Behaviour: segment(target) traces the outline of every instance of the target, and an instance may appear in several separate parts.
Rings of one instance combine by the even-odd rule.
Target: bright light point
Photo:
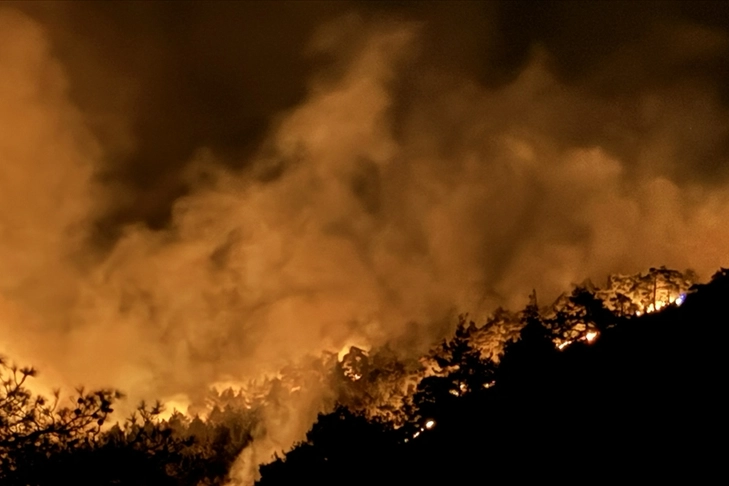
[[[675,300],[674,303],[678,306],[682,305],[685,300],[686,296],[686,294],[685,293],[681,293]]]
[[[425,428],[429,430],[433,428],[435,425],[435,421],[433,420],[428,420],[425,424]]]
[[[420,434],[421,432],[420,431],[416,432],[413,436],[413,438],[417,438]]]
[[[572,340],[568,340],[558,344],[557,347],[559,350],[563,350],[563,349],[571,344],[572,344]]]
[[[664,301],[655,301],[657,302],[648,305],[645,311],[647,313],[651,313],[657,311],[658,311],[665,307],[668,303]]]
[[[593,342],[596,338],[598,336],[598,332],[596,331],[590,331],[585,335],[585,339],[589,342]]]

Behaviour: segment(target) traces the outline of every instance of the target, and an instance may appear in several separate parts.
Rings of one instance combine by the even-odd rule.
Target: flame
[[[573,341],[571,340],[567,340],[557,344],[557,348],[560,350],[562,350],[571,344],[572,344]]]
[[[435,427],[436,423],[434,419],[428,419],[422,427],[418,427],[420,428],[413,434],[412,438],[414,439],[420,436],[423,432],[427,430],[431,430]],[[407,442],[407,439],[404,440]]]
[[[668,300],[658,300],[654,303],[649,304],[645,309],[645,313],[650,313],[658,311],[672,304],[677,306],[681,306],[684,302],[686,297],[686,293],[681,293],[677,295],[668,297]],[[641,314],[638,310],[635,315],[639,315]]]
[[[667,305],[667,302],[663,301],[657,301],[654,303],[652,303],[648,305],[645,312],[647,313],[651,313],[659,310],[663,308]]]
[[[590,330],[583,336],[578,340],[585,341],[588,343],[592,343],[596,340],[599,335],[599,332],[595,330]],[[558,350],[563,350],[567,347],[573,344],[574,340],[564,340],[566,341],[557,342],[555,343]]]

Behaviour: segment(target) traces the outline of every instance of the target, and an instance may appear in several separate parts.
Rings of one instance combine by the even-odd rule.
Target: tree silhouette
[[[108,389],[87,392],[82,388],[76,389],[76,395],[70,398],[68,406],[61,406],[60,390],[54,391],[53,398],[49,399],[39,395],[35,396],[27,389],[27,379],[37,376],[36,370],[29,367],[19,368],[0,357],[0,380],[2,384],[0,391],[0,478],[6,485],[15,482],[25,484],[37,472],[37,468],[46,462],[52,455],[89,447],[99,440],[102,426],[112,412],[112,402],[122,397],[120,392]]]
[[[493,385],[496,366],[492,360],[483,356],[481,350],[473,345],[470,337],[479,331],[473,322],[467,322],[467,316],[461,315],[454,336],[449,340],[444,340],[430,355],[440,368],[440,373],[423,378],[419,384],[413,398],[410,427],[413,435],[422,430],[427,422],[432,421],[442,428],[448,426],[448,422],[456,418],[454,410],[463,405],[462,399],[478,395]]]

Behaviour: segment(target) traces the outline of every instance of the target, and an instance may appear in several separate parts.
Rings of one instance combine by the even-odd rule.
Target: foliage
[[[592,476],[621,481],[628,476],[667,480],[682,472],[697,477],[720,473],[721,462],[711,440],[699,438],[723,419],[725,399],[720,398],[725,365],[721,345],[729,309],[725,303],[729,293],[729,271],[721,270],[708,285],[695,287],[683,306],[666,306],[664,311],[629,318],[604,303],[603,295],[586,285],[579,286],[549,309],[538,307],[535,296],[520,314],[520,339],[507,344],[499,363],[484,358],[475,339],[480,329],[462,317],[454,335],[435,348],[427,361],[433,363],[432,371],[420,381],[409,413],[412,423],[374,440],[363,418],[340,410],[321,416],[307,440],[262,470],[261,486],[314,482],[321,484],[462,484],[480,478],[498,483],[528,482],[538,477],[540,481],[583,482]],[[657,295],[676,274],[655,268],[634,288],[649,289]],[[700,323],[714,334],[707,340],[697,339],[693,347],[686,348],[685,330]],[[588,329],[600,330],[600,337],[593,344],[577,338]],[[554,342],[559,338],[575,338],[574,344],[559,351]],[[646,306],[658,300],[656,296],[639,304]],[[380,457],[375,451],[387,451],[387,457]],[[570,335],[581,322],[585,327]]]
[[[76,390],[77,394],[69,399],[69,406],[61,406],[60,391],[56,390],[51,400],[39,395],[34,396],[27,388],[26,383],[29,378],[36,376],[36,370],[28,367],[20,368],[7,362],[4,358],[0,358],[0,378],[2,385],[0,392],[0,479],[4,479],[24,468],[54,454],[91,446],[97,443],[104,423],[113,411],[112,403],[122,396],[117,390],[99,390],[87,393],[82,387]]]
[[[660,267],[634,277],[609,278],[607,289],[596,289],[589,282],[576,287],[549,306],[539,307],[535,293],[521,313],[499,309],[480,327],[461,315],[455,333],[435,346],[421,362],[406,360],[387,347],[368,352],[353,347],[340,363],[331,355],[302,367],[287,369],[277,378],[253,384],[240,391],[228,390],[211,396],[212,409],[205,418],[174,413],[168,420],[161,420],[162,404],[141,404],[130,417],[112,427],[104,426],[120,393],[112,390],[86,391],[80,387],[66,405],[57,391],[51,399],[31,394],[26,384],[36,373],[32,368],[18,368],[0,359],[0,483],[4,485],[191,485],[225,485],[231,464],[259,430],[261,415],[310,386],[331,390],[340,405],[330,414],[321,414],[303,442],[262,469],[261,485],[302,483],[333,484],[419,484],[462,483],[487,474],[496,482],[523,482],[520,471],[537,470],[543,479],[581,479],[598,457],[601,477],[656,466],[631,460],[650,449],[674,468],[696,451],[711,458],[695,431],[712,430],[724,409],[719,386],[725,366],[722,347],[728,313],[729,270],[720,269],[708,284],[689,286],[694,277]],[[689,438],[690,450],[666,426],[660,415],[672,416],[671,428]],[[701,325],[709,337],[685,340],[687,329]],[[657,302],[671,302],[679,293],[687,295],[685,305],[664,305],[659,313]],[[599,338],[588,346],[587,333],[599,333]],[[616,456],[614,443],[629,456]],[[554,344],[573,343],[559,350]]]
[[[431,356],[441,370],[440,374],[424,378],[418,386],[413,400],[414,408],[412,415],[415,422],[421,422],[430,418],[441,420],[448,415],[447,404],[455,398],[481,392],[492,385],[495,369],[494,361],[483,357],[481,351],[471,343],[471,338],[478,330],[474,322],[467,322],[467,316],[461,315],[459,319],[459,323],[453,337],[448,340],[444,340],[441,345],[431,352]]]
[[[142,402],[134,413],[122,423],[109,428],[103,427],[113,410],[112,404],[123,396],[118,391],[100,390],[89,392],[79,388],[68,406],[61,406],[60,391],[55,391],[52,399],[32,394],[27,387],[27,380],[37,373],[31,368],[18,368],[2,360],[0,364],[2,387],[0,391],[0,482],[4,485],[54,485],[59,484],[94,485],[117,484],[136,485],[211,485],[224,483],[231,464],[250,440],[250,426],[241,410],[214,410],[208,420],[189,419],[178,412],[165,421],[159,418],[164,408],[160,403],[149,405]]]

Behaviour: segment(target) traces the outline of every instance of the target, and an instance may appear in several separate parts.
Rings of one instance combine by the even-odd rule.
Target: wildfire
[[[595,330],[591,330],[577,340],[584,341],[590,344],[594,342],[597,338],[599,336],[599,332]],[[574,343],[574,340],[565,340],[557,343],[556,342],[556,346],[559,351],[563,350],[569,346]]]
[[[686,293],[681,293],[674,297],[670,297],[666,300],[657,300],[653,303],[648,304],[644,309],[644,311],[637,310],[635,315],[639,316],[643,314],[651,313],[659,311],[671,305],[681,306],[684,302],[686,298]]]
[[[557,348],[560,350],[562,350],[574,342],[571,340],[567,340],[557,344]]]
[[[434,419],[428,419],[424,424],[423,426],[419,427],[419,429],[413,434],[412,438],[414,439],[418,437],[424,432],[427,430],[431,430],[435,427],[436,423]],[[407,438],[406,441],[407,443]]]
[[[383,375],[373,368],[382,364],[370,356],[370,346],[353,346],[351,341],[337,353],[333,350],[326,355],[321,367],[336,366],[345,386],[352,386],[348,391],[354,398],[367,395],[366,406],[368,415],[385,417],[402,426],[406,421],[401,404],[416,392],[419,381],[430,376],[442,376],[449,371],[440,367],[432,357],[424,356],[419,359],[420,368],[393,369]],[[232,401],[247,409],[267,403],[273,392],[281,400],[279,388],[293,396],[308,388],[301,370],[292,368],[268,377],[262,381],[245,382],[229,377],[213,384],[212,391],[215,396],[207,398],[205,404],[191,408],[189,400],[186,396],[169,397],[165,402],[166,410],[163,418],[167,418],[176,409],[183,413],[200,413],[203,417],[216,406],[222,409],[224,404]],[[648,278],[639,276],[635,278],[614,279],[609,282],[611,287],[606,290],[594,290],[594,294],[602,301],[606,308],[619,316],[637,316],[647,313],[658,312],[670,307],[683,305],[689,290],[689,283],[667,284],[654,277]],[[576,342],[591,344],[601,337],[584,308],[572,302],[566,294],[549,308],[539,310],[547,322],[551,319],[569,325],[561,329],[561,336],[552,343],[561,352]],[[468,335],[471,344],[481,350],[484,356],[497,357],[505,341],[517,339],[522,326],[518,314],[502,311],[485,326]],[[418,425],[407,437],[412,440],[435,426],[435,420],[429,419]],[[465,383],[458,382],[448,392],[459,398],[470,390]],[[560,321],[554,318],[561,313],[569,318]],[[494,386],[494,381],[482,385],[485,389]],[[323,373],[317,380],[321,382],[326,379]]]

